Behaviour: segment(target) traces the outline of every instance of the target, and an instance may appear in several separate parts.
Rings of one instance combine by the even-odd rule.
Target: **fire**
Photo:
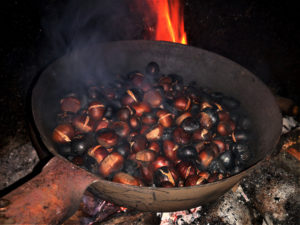
[[[145,19],[146,23],[149,23],[150,19],[149,18],[155,19],[154,29],[151,25],[147,24],[150,28],[149,30],[153,30],[154,34],[152,38],[156,40],[167,41],[179,43],[183,44],[187,44],[187,37],[184,26],[184,17],[183,8],[181,4],[181,0],[146,0],[148,6],[150,10],[150,16],[146,12]],[[139,1],[141,0],[136,0]]]

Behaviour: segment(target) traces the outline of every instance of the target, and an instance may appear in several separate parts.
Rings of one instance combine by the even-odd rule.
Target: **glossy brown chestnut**
[[[114,146],[118,143],[118,139],[119,139],[117,134],[116,134],[114,130],[110,129],[103,129],[97,132],[99,133],[96,134],[96,138],[99,144],[105,147],[106,148],[110,148]]]
[[[215,139],[214,138],[213,143],[217,145],[219,152],[220,153],[224,152],[226,147],[224,141],[223,141],[219,139]]]
[[[119,183],[130,185],[139,186],[139,181],[135,178],[129,174],[123,172],[119,172],[115,174],[113,178],[113,181]]]
[[[186,112],[177,117],[176,121],[176,125],[180,126],[185,119],[193,116],[192,115],[190,112]]]
[[[176,169],[179,174],[184,180],[188,177],[196,174],[197,173],[197,169],[189,162],[183,161],[181,162],[176,165]]]
[[[151,185],[153,182],[153,170],[147,166],[142,165],[140,168],[141,173],[142,177],[145,181],[147,184]]]
[[[179,147],[179,146],[172,141],[170,140],[165,140],[163,143],[163,150],[166,157],[171,160],[174,161],[178,160],[177,155],[177,151]]]
[[[204,177],[206,176],[193,175],[188,177],[185,182],[185,186],[191,186],[205,184],[206,180],[208,177],[208,172],[207,174],[207,178]]]
[[[61,99],[60,103],[61,105],[61,110],[65,112],[70,112],[77,113],[81,107],[81,103],[80,103],[79,99],[78,99],[75,97],[69,96],[71,97],[68,97]]]
[[[217,126],[217,132],[222,136],[226,136],[232,133],[233,129],[232,131],[232,127],[228,121],[220,121]]]
[[[163,100],[161,95],[159,91],[154,89],[152,89],[145,93],[144,97],[144,101],[149,103],[151,107],[155,108],[161,105],[162,101]]]
[[[173,132],[173,137],[174,141],[178,144],[182,144],[184,145],[189,143],[191,138],[191,134],[184,131],[183,128],[179,127],[177,127]]]
[[[205,149],[199,153],[198,158],[199,161],[203,167],[203,168],[207,168],[210,164],[214,158],[214,153],[211,149],[207,148]]]
[[[62,125],[58,125],[54,130],[52,136],[53,141],[57,143],[66,143],[71,142],[71,141],[75,134],[74,128],[69,124],[60,124]]]
[[[157,119],[153,113],[147,113],[143,115],[142,118],[142,123],[148,125],[152,125],[156,123],[157,121]]]
[[[128,136],[130,132],[130,128],[128,124],[126,122],[122,121],[116,121],[114,122],[108,127],[114,130],[117,135],[123,138],[124,138]]]
[[[190,109],[191,105],[191,99],[187,97],[179,97],[175,99],[174,102],[174,107],[179,111],[188,111]]]
[[[179,177],[176,171],[172,168],[166,167],[167,166],[157,169],[154,173],[154,182],[156,186],[161,187],[166,187],[166,184],[171,184],[171,187],[175,187],[177,185],[179,178]],[[170,186],[168,185],[167,185],[168,187]]]
[[[79,115],[75,117],[74,118],[72,124],[73,124],[75,128],[76,128],[80,131],[85,133],[93,131],[94,123],[90,117],[91,116],[85,115]]]
[[[132,142],[130,143],[132,151],[135,153],[136,153],[143,150],[147,148],[148,144],[148,142],[145,136],[143,135],[138,135],[134,137]]]
[[[105,109],[105,108],[104,104],[98,101],[94,101],[90,103],[88,107],[88,113],[90,117],[94,120],[100,120],[103,116]]]
[[[146,163],[154,161],[156,156],[155,152],[151,150],[146,149],[141,151],[140,151],[136,153],[136,160],[143,161],[141,162],[146,162]]]
[[[141,128],[141,123],[138,117],[136,116],[132,116],[129,121],[129,123],[130,127],[134,130],[137,130]]]
[[[128,89],[126,92],[126,95],[124,95],[121,101],[122,101],[122,104],[126,106],[126,105],[130,105],[134,103],[138,102],[138,98],[133,91]]]
[[[193,136],[192,137],[194,141],[207,141],[211,140],[212,136],[212,135],[211,131],[205,128],[201,128],[193,132]]]
[[[101,120],[96,122],[93,129],[94,129],[95,133],[96,132],[103,129],[108,128],[109,124],[109,121],[105,118],[104,118]]]
[[[100,163],[99,168],[99,173],[104,177],[105,177],[109,176],[112,172],[115,172],[121,169],[123,165],[124,160],[122,156],[118,153],[117,152],[113,152],[104,158],[104,160]]]
[[[159,143],[155,141],[151,142],[150,142],[148,146],[148,149],[153,151],[157,153],[159,153],[161,148]]]
[[[160,139],[161,139],[161,138],[163,134],[163,127],[160,125],[156,125],[158,126],[155,126],[151,128],[147,131],[145,135],[148,141],[156,141]]]
[[[117,113],[117,118],[121,121],[128,121],[129,119],[132,114],[131,112],[133,111],[129,108],[131,107],[123,107],[125,108],[121,108]]]
[[[164,127],[171,127],[173,122],[173,119],[174,115],[165,110],[158,110],[156,114],[158,118],[158,122]]]
[[[158,156],[155,161],[152,162],[151,165],[153,171],[155,171],[160,168],[164,166],[169,167],[171,167],[173,164],[166,158],[162,156]]]
[[[106,149],[107,148],[105,148],[100,145],[96,145],[98,146],[93,147],[88,150],[87,154],[92,157],[96,160],[99,165],[102,161],[109,153]]]
[[[136,103],[133,103],[131,106],[135,111],[136,116],[140,117],[141,116],[145,113],[150,112],[151,110],[150,105],[145,102],[140,102]]]

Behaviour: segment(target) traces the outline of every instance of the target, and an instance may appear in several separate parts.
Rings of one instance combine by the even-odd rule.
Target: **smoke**
[[[142,39],[143,37],[143,22],[141,17],[139,14],[132,11],[132,7],[133,1],[127,0],[72,0],[68,0],[66,1],[53,1],[42,6],[42,12],[43,16],[42,21],[42,25],[48,47],[47,52],[56,55],[60,55],[76,48],[87,46],[97,43],[108,41]]]

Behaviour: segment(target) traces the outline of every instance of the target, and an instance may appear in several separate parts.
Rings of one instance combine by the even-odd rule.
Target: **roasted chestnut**
[[[210,108],[205,108],[200,114],[199,123],[200,121],[201,126],[209,129],[213,127],[213,126],[217,124],[218,120],[218,115],[216,111],[214,109]]]
[[[117,134],[116,134],[114,130],[110,129],[103,129],[99,131],[98,131],[96,135],[96,138],[99,144],[104,146],[104,147],[108,148],[112,147],[118,143],[118,139],[119,139]]]
[[[114,130],[117,135],[123,138],[127,137],[128,136],[130,132],[130,128],[128,124],[125,122],[121,121],[118,121],[114,122],[108,127]]]
[[[115,174],[113,178],[113,181],[119,183],[130,185],[138,186],[139,184],[138,180],[132,176],[126,173],[122,172],[119,172]]]
[[[162,100],[162,96],[161,94],[158,90],[154,89],[153,89],[149,90],[149,91],[145,93],[144,97],[144,101],[148,102],[153,108],[155,108],[161,105],[163,98]]]
[[[130,118],[129,122],[130,126],[133,130],[137,130],[141,128],[141,124],[139,118],[136,116],[134,116]]]
[[[132,109],[131,111],[130,107],[123,107],[125,108],[121,108],[117,113],[117,118],[121,121],[128,121],[130,117],[132,114]]]
[[[183,121],[181,124],[181,127],[185,130],[183,131],[189,132],[193,132],[198,129],[200,128],[200,124],[195,118],[189,117],[184,120]]]
[[[122,171],[131,175],[135,177],[139,177],[141,175],[139,169],[140,166],[139,166],[135,160],[126,159],[128,160],[124,161],[123,167]]]
[[[148,140],[151,141],[155,141],[161,139],[161,138],[163,134],[163,127],[161,125],[157,125],[157,126],[152,127],[147,131],[145,135]]]
[[[222,136],[227,136],[232,133],[233,129],[232,131],[232,127],[228,121],[222,121],[218,123],[217,128],[218,133]]]
[[[167,184],[171,184],[171,187],[175,187],[177,185],[179,178],[179,177],[175,170],[172,168],[164,166],[158,169],[154,172],[154,184],[158,187],[170,187],[170,185],[166,185],[165,181]]]
[[[109,155],[109,152],[105,149],[107,148],[105,148],[100,145],[96,145],[98,146],[95,146],[89,149],[87,153],[88,155],[96,160],[98,164],[100,164],[104,158],[108,155]]]
[[[215,156],[214,152],[209,148],[206,148],[200,152],[198,156],[198,159],[202,167],[205,169],[207,168],[214,158]]]
[[[172,141],[170,140],[165,140],[163,143],[163,150],[166,157],[171,160],[174,161],[178,160],[177,155],[177,151],[179,147],[179,146]]]
[[[54,130],[52,136],[53,141],[55,141],[57,143],[66,143],[71,142],[71,141],[74,136],[75,132],[73,127],[69,124],[60,124],[62,125],[58,125]]]
[[[93,128],[95,132],[96,132],[103,129],[108,128],[109,124],[109,121],[105,118],[101,119],[103,120],[98,121],[94,124],[94,128]]]
[[[95,102],[91,102],[88,107],[88,113],[90,117],[94,120],[98,120],[102,118],[104,114],[105,108],[104,104],[98,101],[93,101]]]
[[[186,111],[190,109],[191,105],[191,99],[189,98],[183,97],[179,97],[175,99],[174,102],[174,107],[179,111]]]
[[[153,182],[153,170],[148,166],[143,165],[140,167],[140,171],[144,181],[148,184],[151,185]]]
[[[80,100],[75,97],[71,96],[69,97],[68,97],[61,99],[60,103],[61,105],[61,110],[65,112],[71,112],[76,113],[80,110],[81,106]]]
[[[156,114],[158,118],[158,122],[164,127],[171,127],[173,122],[173,119],[174,115],[165,110],[158,110]]]
[[[156,123],[157,121],[157,120],[156,116],[152,113],[145,113],[142,117],[142,123],[148,125],[152,125]]]
[[[99,173],[104,177],[106,177],[110,175],[112,173],[121,170],[123,165],[124,160],[122,156],[118,153],[116,152],[112,152],[112,153],[105,157],[102,161],[99,166]]]
[[[173,131],[173,139],[174,139],[176,143],[181,144],[183,144],[184,145],[189,143],[191,138],[191,134],[184,131],[183,128],[179,127],[178,127]]]
[[[197,174],[197,170],[195,166],[191,163],[186,161],[183,161],[181,162],[176,165],[176,169],[181,177],[185,180],[187,177]]]
[[[143,102],[137,102],[139,103],[135,103],[130,106],[135,110],[135,114],[139,117],[143,115],[145,113],[147,113],[151,111],[150,107],[147,103]]]
[[[187,178],[184,184],[184,186],[191,186],[204,184],[206,183],[209,176],[210,175],[206,172],[203,172],[198,174],[192,175],[188,177]]]
[[[192,137],[194,141],[207,141],[211,140],[212,136],[212,135],[211,131],[205,128],[201,128],[201,129],[196,130],[193,132],[193,136]]]
[[[159,153],[161,149],[161,147],[159,143],[155,141],[151,142],[150,142],[148,146],[148,149],[154,151],[154,152]]]
[[[147,148],[148,144],[148,142],[145,136],[143,135],[139,135],[135,136],[130,144],[131,146],[132,151],[136,153],[143,150]]]
[[[234,157],[232,151],[228,150],[230,151],[226,151],[221,154],[220,153],[219,160],[222,162],[226,169],[231,169],[234,165]]]
[[[72,124],[73,124],[75,128],[76,128],[80,131],[86,133],[93,131],[94,123],[90,117],[91,116],[85,115],[79,115],[75,117],[74,118]]]
[[[92,135],[78,135],[74,137],[73,138],[71,144],[71,149],[74,154],[81,155],[89,149],[94,143],[95,145],[94,136]]]
[[[127,142],[125,141],[119,144],[115,147],[114,146],[114,151],[118,152],[120,154],[125,158],[127,158],[127,157],[130,153],[130,144]]]
[[[188,112],[186,112],[177,117],[176,121],[176,125],[180,126],[184,120],[190,117],[192,117],[192,114]]]
[[[171,167],[173,164],[166,158],[162,156],[158,156],[155,161],[154,160],[151,164],[151,168],[152,166],[153,171],[155,171],[160,168],[164,166],[169,167]]]
[[[146,149],[141,151],[140,151],[136,153],[136,160],[148,163],[149,162],[155,161],[154,160],[156,156],[155,152],[151,150]]]

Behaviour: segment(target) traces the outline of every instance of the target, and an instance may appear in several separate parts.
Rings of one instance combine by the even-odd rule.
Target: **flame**
[[[149,17],[155,17],[156,24],[154,28],[147,24],[150,28],[155,34],[153,35],[155,40],[167,41],[179,43],[183,44],[187,44],[187,37],[184,26],[184,17],[183,8],[181,5],[181,0],[146,0],[147,4],[150,9],[150,15],[145,14],[146,20],[145,18],[146,23],[149,22]]]

